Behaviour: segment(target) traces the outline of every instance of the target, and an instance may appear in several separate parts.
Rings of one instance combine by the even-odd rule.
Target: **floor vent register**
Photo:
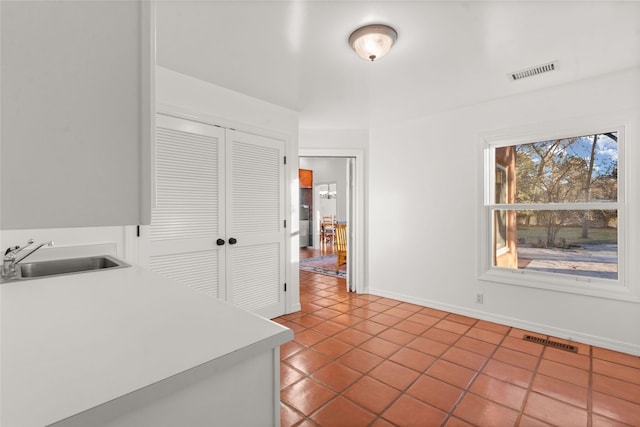
[[[528,341],[562,350],[568,351],[576,353],[578,352],[578,347],[573,345],[567,344],[562,343],[529,335],[524,335],[523,340]]]

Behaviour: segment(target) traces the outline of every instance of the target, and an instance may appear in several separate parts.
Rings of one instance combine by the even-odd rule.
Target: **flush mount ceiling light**
[[[349,37],[349,43],[356,53],[365,60],[374,61],[384,56],[390,49],[397,39],[397,33],[392,27],[381,24],[373,24],[361,27],[354,31]]]

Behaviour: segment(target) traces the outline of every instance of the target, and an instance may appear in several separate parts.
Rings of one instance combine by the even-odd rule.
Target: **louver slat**
[[[232,253],[233,273],[233,304],[247,310],[252,310],[279,302],[280,295],[281,281],[279,272],[280,260],[279,256],[280,252],[279,244],[275,243],[246,247],[234,248]]]
[[[280,228],[280,208],[281,204],[280,195],[280,151],[276,148],[267,147],[241,142],[234,142],[232,154],[232,229],[234,233],[277,232]]]
[[[203,292],[209,295],[217,298],[219,295],[218,283],[206,278],[218,277],[218,251],[208,251],[206,252],[190,253],[155,256],[150,257],[149,266],[151,270],[185,285]]]
[[[158,127],[156,137],[156,207],[152,211],[152,218],[150,230],[150,240],[156,240],[215,237],[218,230],[218,173],[216,166],[218,162],[218,139],[214,137]]]

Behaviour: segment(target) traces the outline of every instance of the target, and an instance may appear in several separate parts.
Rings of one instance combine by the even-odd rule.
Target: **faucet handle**
[[[12,254],[16,254],[29,246],[35,242],[33,238],[32,238],[28,240],[26,245],[21,247],[22,246],[17,245],[12,247],[11,246],[7,248],[4,255],[6,256]]]
[[[15,251],[19,249],[20,247],[21,246],[17,245],[12,247],[11,246],[7,248],[4,255],[6,256],[7,255],[10,253]]]

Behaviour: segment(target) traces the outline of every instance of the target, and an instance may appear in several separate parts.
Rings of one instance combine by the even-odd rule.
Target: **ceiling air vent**
[[[533,67],[515,72],[509,73],[510,80],[515,81],[525,78],[556,70],[558,67],[558,62],[554,61],[549,63]]]

